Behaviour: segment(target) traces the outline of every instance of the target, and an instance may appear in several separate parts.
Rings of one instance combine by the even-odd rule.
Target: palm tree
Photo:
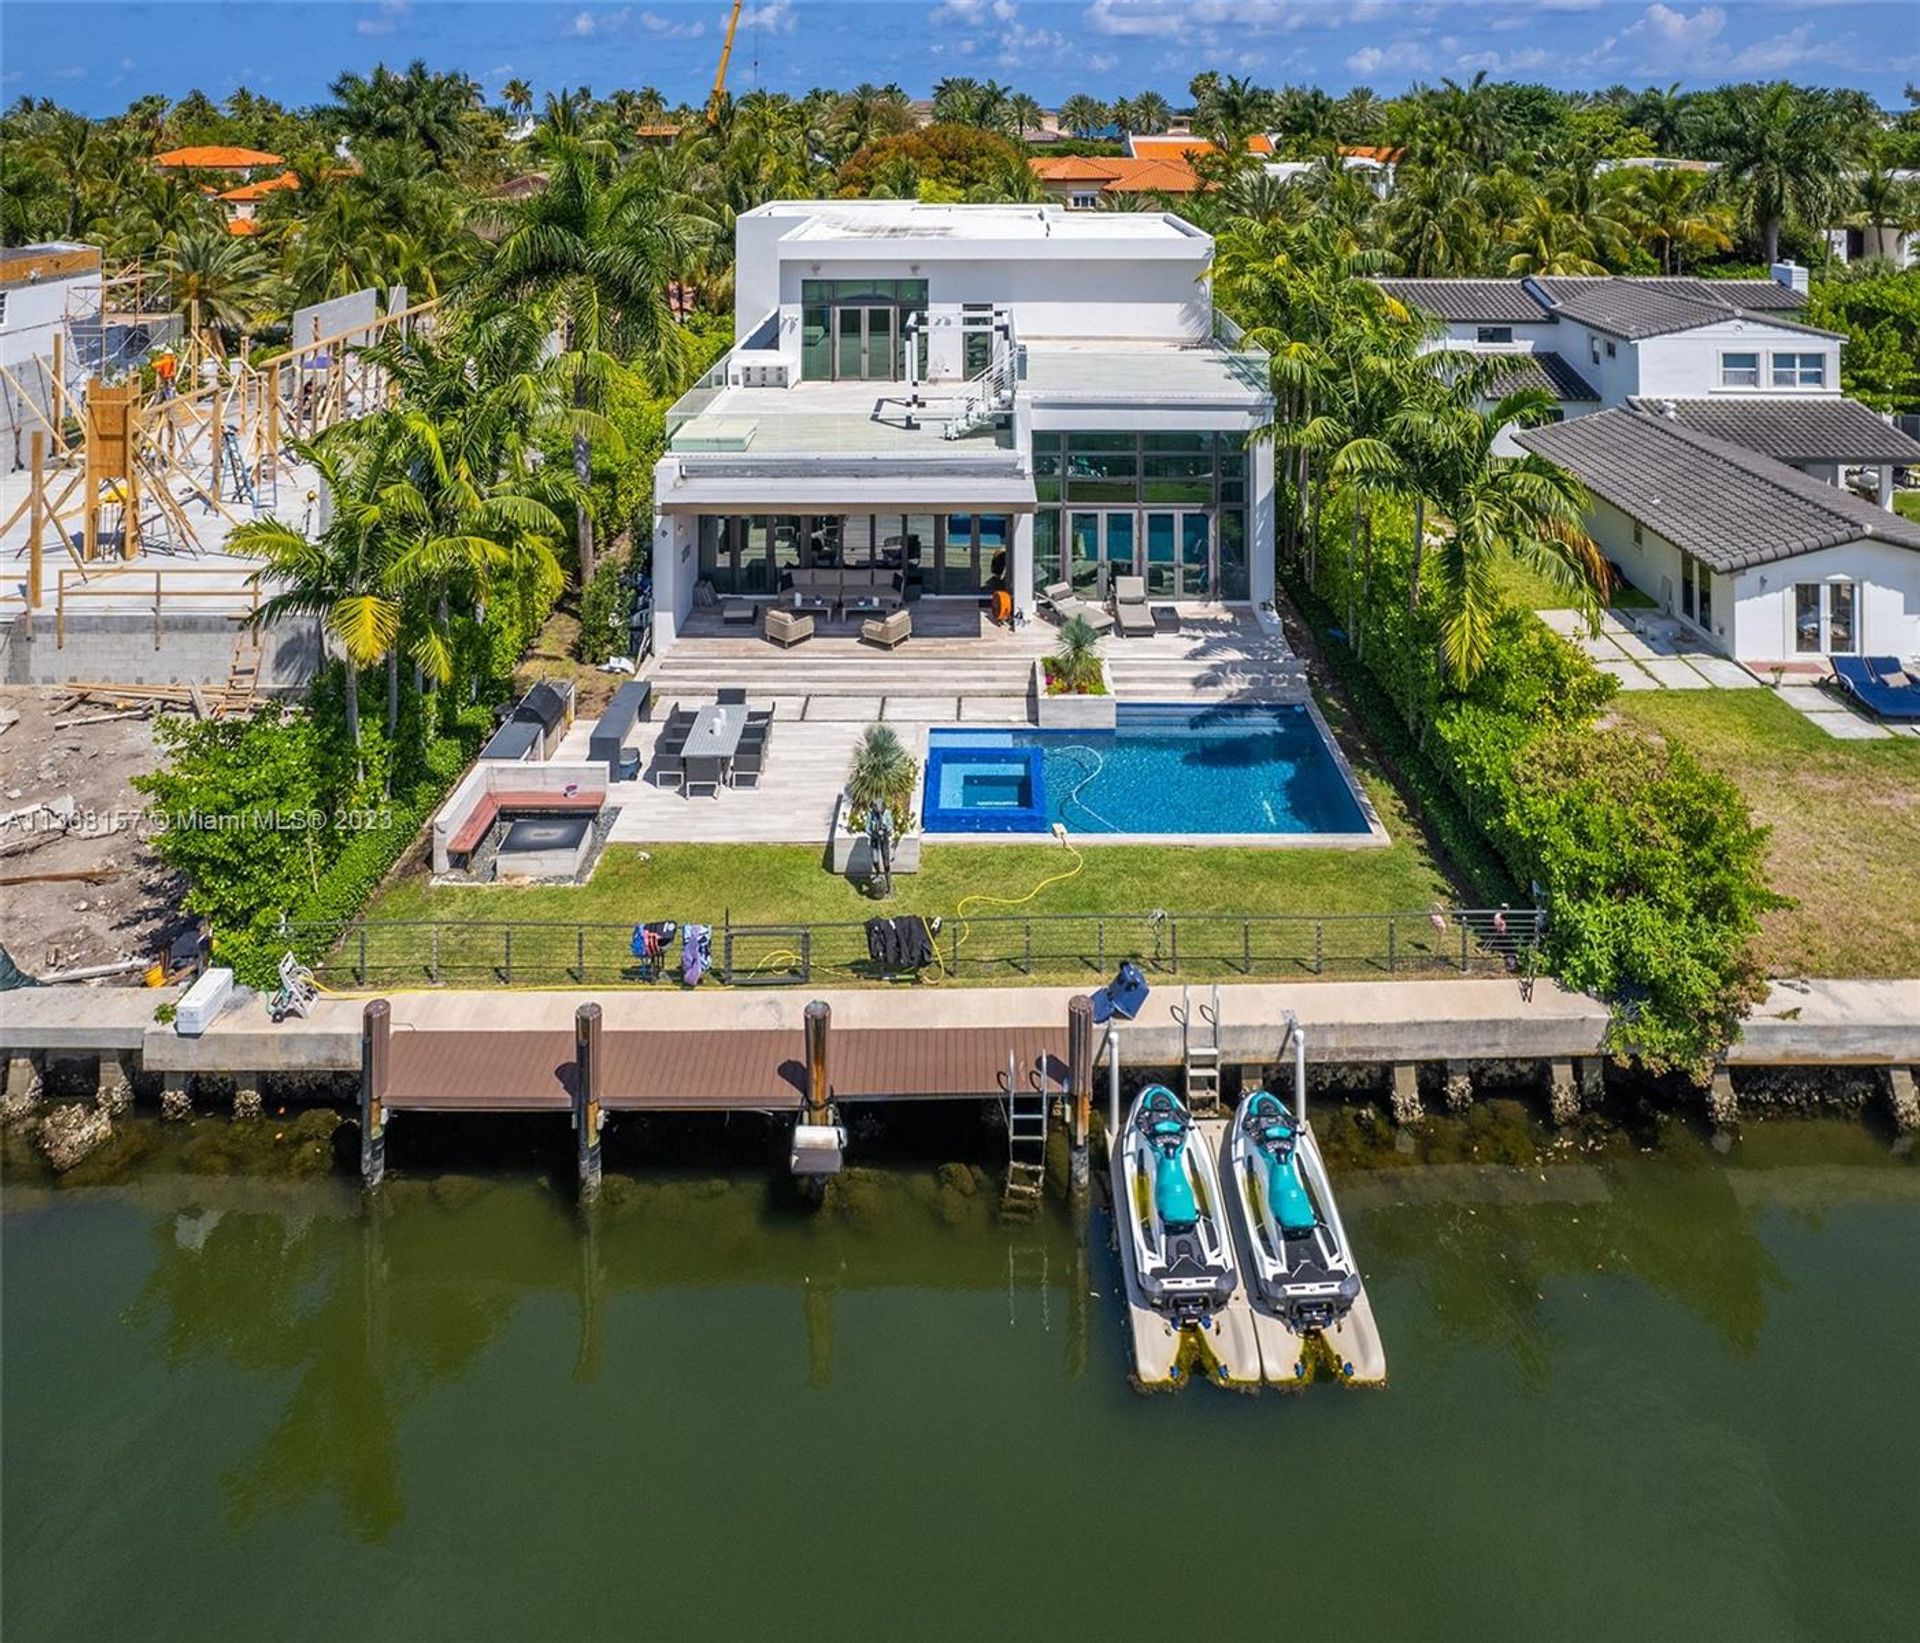
[[[507,81],[501,90],[505,105],[514,115],[523,117],[532,111],[534,99],[532,88],[525,79],[515,78]]]
[[[1507,225],[1506,242],[1511,251],[1505,270],[1513,275],[1601,275],[1607,272],[1605,265],[1594,257],[1595,244],[1585,218],[1566,210],[1548,195],[1535,195],[1526,205],[1519,216]]]
[[[887,813],[896,835],[905,833],[911,827],[913,803],[918,786],[918,765],[892,728],[884,723],[867,726],[850,762],[846,786],[849,811],[859,817],[878,809]]]
[[[1073,94],[1061,104],[1058,113],[1059,122],[1066,131],[1079,138],[1089,137],[1109,124],[1111,117],[1108,106],[1085,94]]]
[[[839,140],[837,146],[841,159],[884,137],[898,134],[912,128],[911,108],[904,91],[897,85],[876,86],[869,82],[863,82],[834,102],[829,117],[829,128]]]
[[[1716,120],[1709,131],[1708,150],[1723,162],[1721,181],[1736,192],[1745,228],[1758,243],[1764,262],[1777,262],[1782,229],[1791,220],[1823,228],[1835,212],[1847,163],[1859,147],[1855,133],[1843,124],[1830,97],[1780,82],[1766,86],[1735,86],[1720,94]]]
[[[1157,92],[1148,89],[1135,97],[1131,103],[1133,123],[1130,129],[1141,134],[1164,133],[1172,123],[1172,111],[1166,99]]]
[[[1698,172],[1652,169],[1635,172],[1630,201],[1641,237],[1657,246],[1662,273],[1672,275],[1682,271],[1690,255],[1708,255],[1732,247],[1731,212],[1708,201],[1706,179]]]
[[[484,301],[532,303],[561,334],[563,354],[557,366],[570,382],[573,407],[581,413],[592,409],[604,384],[623,359],[637,360],[661,393],[678,388],[685,373],[686,342],[668,303],[667,285],[679,274],[698,228],[645,171],[632,170],[609,182],[597,158],[576,139],[544,139],[550,173],[547,188],[502,210],[504,232],[489,263],[475,276],[474,295]],[[592,516],[584,501],[577,511],[578,574],[584,588],[596,569]],[[584,425],[573,431],[574,469],[583,497],[591,482],[591,444]]]
[[[1878,164],[1873,164],[1855,180],[1857,207],[1852,216],[1860,223],[1873,231],[1875,249],[1870,255],[1887,256],[1893,240],[1892,230],[1909,230],[1920,218],[1920,199],[1912,182]]]
[[[1508,395],[1490,409],[1461,408],[1423,431],[1423,485],[1448,526],[1444,540],[1431,559],[1431,575],[1440,610],[1440,661],[1452,685],[1463,689],[1487,664],[1502,596],[1498,576],[1500,558],[1510,555],[1575,592],[1589,607],[1610,577],[1603,555],[1579,524],[1587,496],[1578,483],[1558,467],[1531,453],[1512,460],[1494,455],[1495,438],[1510,425],[1534,426],[1552,418],[1553,400],[1541,390],[1524,390]]]
[[[1480,273],[1490,237],[1484,181],[1460,166],[1419,167],[1402,172],[1386,211],[1387,239],[1402,272],[1415,277],[1467,276]]]
[[[1046,116],[1043,107],[1032,97],[1024,93],[1016,93],[1008,99],[1008,110],[1009,134],[1018,139],[1024,139],[1028,132],[1038,133],[1043,130]]]
[[[1006,135],[1012,135],[1011,91],[994,80],[982,82],[969,77],[949,77],[938,82],[934,88],[933,111],[935,122],[968,125]]]
[[[222,226],[193,228],[179,234],[164,249],[161,265],[169,277],[174,303],[185,311],[188,336],[195,338],[210,337],[224,354],[266,308],[273,275],[258,247],[244,239],[233,237]]]
[[[1231,76],[1216,82],[1199,101],[1196,108],[1195,125],[1224,150],[1236,154],[1244,150],[1247,138],[1267,126],[1272,106],[1271,93],[1243,76]]]

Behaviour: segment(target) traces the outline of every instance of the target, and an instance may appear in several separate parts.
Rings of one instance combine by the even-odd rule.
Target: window
[[[1721,384],[1723,388],[1756,388],[1760,386],[1760,357],[1757,352],[1729,352],[1721,354]]]
[[[1476,339],[1479,344],[1511,344],[1514,339],[1512,325],[1484,325],[1478,327]]]
[[[1098,204],[1098,194],[1093,192],[1075,192],[1070,195],[1069,202],[1070,206],[1075,209],[1095,209]]]
[[[1771,385],[1777,389],[1810,388],[1824,388],[1826,378],[1824,353],[1773,353],[1771,363]]]
[[[1856,619],[1856,586],[1851,582],[1835,582],[1825,585],[1828,604],[1826,651],[1830,653],[1851,654],[1858,650]]]
[[[1608,358],[1613,358],[1617,357],[1617,347],[1615,341],[1609,340],[1605,346],[1605,351]]]
[[[1599,339],[1590,335],[1589,340],[1590,362],[1595,365],[1599,365],[1601,357]]]
[[[1633,541],[1636,546],[1643,546],[1643,523],[1637,519],[1633,521]]]

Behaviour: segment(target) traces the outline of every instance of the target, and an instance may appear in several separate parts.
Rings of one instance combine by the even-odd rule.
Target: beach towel
[[[700,924],[688,923],[682,929],[682,981],[689,986],[697,986],[711,966],[711,928]]]

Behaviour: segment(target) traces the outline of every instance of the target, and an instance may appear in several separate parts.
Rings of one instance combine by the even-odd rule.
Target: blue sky
[[[1904,82],[1920,79],[1920,5],[1859,0],[1455,0],[1444,5],[1421,0],[748,0],[729,85],[801,92],[813,85],[895,80],[917,96],[949,73],[997,78],[1050,103],[1078,89],[1109,97],[1152,87],[1179,101],[1192,74],[1205,67],[1338,91],[1360,82],[1391,95],[1415,79],[1487,71],[1569,87],[1787,77],[1811,83],[1857,86],[1896,106]],[[495,93],[507,78],[525,78],[538,90],[585,83],[599,92],[652,83],[673,99],[701,100],[711,80],[727,9],[725,0],[569,0],[258,0],[242,5],[186,0],[0,0],[0,88],[7,103],[26,93],[103,115],[150,91],[177,97],[197,86],[218,99],[241,83],[293,105],[321,100],[336,73],[424,57],[435,68],[466,70]]]

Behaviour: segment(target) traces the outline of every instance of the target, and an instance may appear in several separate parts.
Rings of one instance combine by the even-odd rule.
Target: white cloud
[[[1365,46],[1345,59],[1346,68],[1358,75],[1374,75],[1384,70],[1410,73],[1425,72],[1432,67],[1432,56],[1426,43],[1423,39],[1404,37],[1383,46]]]
[[[751,29],[759,29],[772,33],[792,33],[798,24],[792,0],[766,0],[763,4],[747,6],[741,13],[741,26]]]
[[[631,17],[631,7],[623,7],[614,11],[597,11],[583,9],[574,16],[569,27],[569,32],[576,37],[588,38],[617,32],[625,26]]]
[[[410,0],[379,0],[378,15],[371,17],[364,17],[356,22],[356,33],[365,36],[376,36],[389,34],[395,31],[399,20],[407,14],[410,8]]]
[[[645,31],[658,37],[678,39],[691,39],[703,37],[707,30],[707,25],[704,19],[678,20],[650,12],[641,12],[640,24]]]
[[[1780,35],[1752,43],[1735,55],[1728,66],[1733,72],[1747,74],[1779,74],[1812,64],[1839,64],[1857,60],[1852,39],[1815,41],[1813,24],[1803,23]]]
[[[992,21],[1011,22],[1018,12],[1013,0],[942,0],[930,14],[930,22],[937,26],[951,23],[963,26],[982,26]]]
[[[1508,53],[1490,50],[1459,55],[1454,60],[1454,69],[1464,72],[1484,71],[1492,75],[1500,76],[1537,71],[1551,62],[1552,54],[1542,48],[1527,48]]]
[[[1640,18],[1621,32],[1621,40],[1644,39],[1649,43],[1691,51],[1703,46],[1720,35],[1725,28],[1726,14],[1720,6],[1707,5],[1690,15],[1657,3],[1647,7]]]

